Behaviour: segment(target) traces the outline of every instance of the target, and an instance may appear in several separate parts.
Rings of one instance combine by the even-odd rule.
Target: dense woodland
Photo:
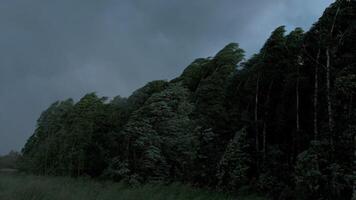
[[[155,181],[166,182],[181,182],[228,192],[257,191],[267,195],[274,199],[325,200],[350,200],[355,190],[356,101],[356,1],[338,0],[327,8],[321,18],[306,32],[299,28],[287,33],[283,25],[274,30],[259,52],[245,61],[244,52],[237,43],[228,44],[213,57],[195,59],[179,77],[169,81],[161,80],[150,82],[127,98],[119,96],[110,99],[89,93],[76,102],[71,99],[55,102],[41,114],[35,131],[22,150],[21,169],[36,174],[66,176],[89,176],[137,184]]]

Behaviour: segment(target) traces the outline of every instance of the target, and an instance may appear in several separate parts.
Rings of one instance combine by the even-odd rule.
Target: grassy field
[[[167,185],[146,185],[137,188],[133,188],[121,183],[101,182],[85,179],[77,179],[57,177],[43,177],[17,174],[15,173],[0,173],[0,200],[191,200],[230,200],[234,199],[239,200],[262,200],[264,199],[253,196],[243,197],[233,197],[226,194],[209,192],[207,191],[193,189],[189,187],[177,184]]]

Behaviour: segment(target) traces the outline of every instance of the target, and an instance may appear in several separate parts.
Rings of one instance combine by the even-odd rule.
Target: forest
[[[230,193],[245,191],[256,192],[278,200],[356,200],[356,0],[339,0],[329,6],[315,24],[307,32],[298,27],[288,33],[283,25],[275,29],[257,54],[248,59],[237,43],[229,43],[213,57],[199,58],[186,67],[180,76],[172,80],[158,80],[150,82],[127,97],[117,96],[113,98],[102,97],[94,93],[87,94],[78,101],[70,99],[55,102],[44,111],[38,119],[36,129],[23,148],[19,162],[19,170],[32,174],[54,176],[89,177],[137,185],[154,182],[165,183],[177,182],[203,188]]]

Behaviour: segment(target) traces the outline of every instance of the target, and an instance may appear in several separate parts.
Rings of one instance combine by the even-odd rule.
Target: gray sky
[[[307,30],[319,17],[332,0],[148,0],[5,0],[0,0],[0,155],[12,150],[20,150],[35,128],[35,123],[41,112],[56,100],[72,97],[77,100],[86,93],[95,91],[100,95],[112,97],[118,95],[126,96],[149,81],[160,79],[170,79],[180,74],[185,67],[195,58],[212,56],[229,42],[238,42],[248,55],[257,52],[274,28],[283,24],[290,30],[298,26]]]

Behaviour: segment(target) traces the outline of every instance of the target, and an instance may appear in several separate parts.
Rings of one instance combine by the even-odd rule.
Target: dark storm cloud
[[[70,97],[77,99],[87,92],[96,91],[101,95],[110,96],[121,95],[126,96],[148,81],[155,79],[169,79],[179,74],[194,58],[211,56],[229,42],[239,42],[249,55],[257,51],[274,28],[280,25],[286,25],[289,30],[299,25],[306,29],[319,17],[331,0],[253,0],[151,0],[116,0],[1,0],[0,5],[0,154],[5,153],[11,149],[19,150],[32,133],[39,114],[53,101]]]

